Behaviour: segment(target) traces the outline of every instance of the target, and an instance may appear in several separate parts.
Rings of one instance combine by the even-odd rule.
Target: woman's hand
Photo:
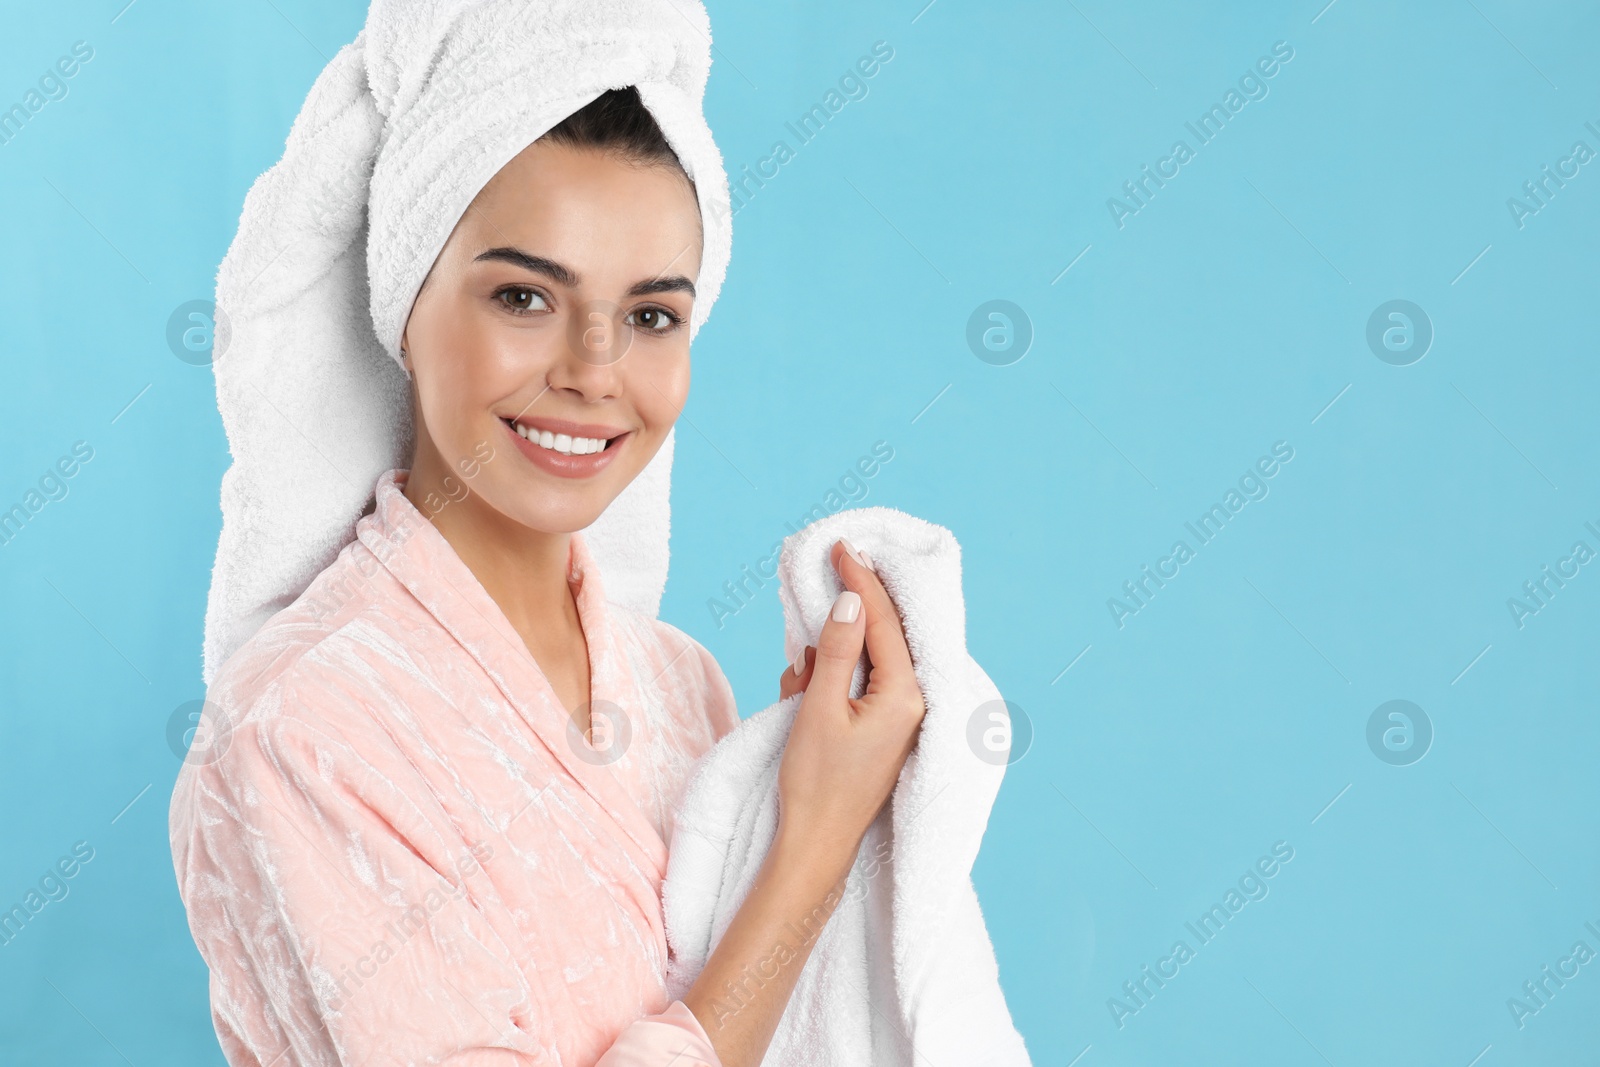
[[[683,1001],[703,1025],[724,1067],[754,1067],[761,1061],[816,939],[816,932],[838,905],[861,838],[891,792],[915,740],[925,709],[898,613],[874,572],[841,540],[829,556],[846,586],[813,649],[802,650],[801,674],[787,668],[779,686],[783,698],[803,692],[779,768],[779,831],[749,892]],[[858,700],[847,697],[851,675],[865,645],[870,663],[867,688]]]
[[[835,545],[829,556],[845,585],[814,647],[803,650],[805,670],[798,676],[789,668],[779,685],[783,697],[803,692],[779,771],[780,839],[801,852],[838,863],[840,873],[847,870],[866,830],[890,794],[914,743],[926,709],[897,610],[877,576],[843,539]],[[855,700],[848,697],[849,682],[864,643],[870,667],[865,693]]]

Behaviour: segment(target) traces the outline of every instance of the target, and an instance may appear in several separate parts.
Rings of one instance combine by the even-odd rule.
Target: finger
[[[810,645],[802,649],[795,664],[784,669],[780,678],[780,700],[785,699],[797,693],[804,691],[808,683],[810,674],[810,660],[809,655]],[[800,673],[796,674],[794,667],[801,667]]]
[[[829,612],[817,640],[806,688],[808,693],[821,693],[831,697],[837,696],[842,707],[849,696],[850,681],[863,647],[866,619],[859,592],[847,589],[839,594]]]
[[[872,668],[872,684],[892,687],[917,685],[909,650],[903,632],[903,622],[896,607],[875,572],[852,557],[846,549],[847,541],[842,540],[835,545],[833,553],[834,564],[847,588],[859,592],[863,601],[863,614],[866,618],[864,642]]]

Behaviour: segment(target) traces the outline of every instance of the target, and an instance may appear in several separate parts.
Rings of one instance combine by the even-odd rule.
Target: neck
[[[580,624],[567,575],[571,534],[534,530],[505,516],[467,488],[467,482],[454,471],[424,436],[419,441],[403,493],[423,515],[427,516],[514,626],[523,635],[553,633],[552,620],[563,619],[575,630]]]

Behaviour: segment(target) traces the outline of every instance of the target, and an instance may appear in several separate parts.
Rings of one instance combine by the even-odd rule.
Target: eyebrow
[[[577,288],[581,282],[579,276],[567,266],[543,256],[539,256],[511,246],[501,246],[486,250],[475,257],[474,261],[497,261],[509,263],[535,273],[542,274],[567,288]],[[687,292],[692,298],[695,294],[694,282],[679,274],[663,276],[637,283],[628,289],[625,295],[633,297],[669,292]]]

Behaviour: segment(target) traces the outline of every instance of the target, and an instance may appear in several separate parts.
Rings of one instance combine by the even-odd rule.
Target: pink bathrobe
[[[660,895],[675,805],[695,760],[738,723],[732,691],[710,652],[675,627],[608,602],[582,534],[571,535],[569,574],[589,654],[595,734],[579,734],[515,629],[435,527],[402,495],[405,471],[390,471],[378,482],[375,511],[358,522],[357,537],[314,582],[223,665],[208,695],[206,718],[178,777],[169,815],[174,867],[194,938],[210,970],[211,1015],[230,1065],[391,1067],[410,1064],[683,1067],[718,1063],[704,1031],[682,1002],[667,1003],[663,980],[667,957]]]

